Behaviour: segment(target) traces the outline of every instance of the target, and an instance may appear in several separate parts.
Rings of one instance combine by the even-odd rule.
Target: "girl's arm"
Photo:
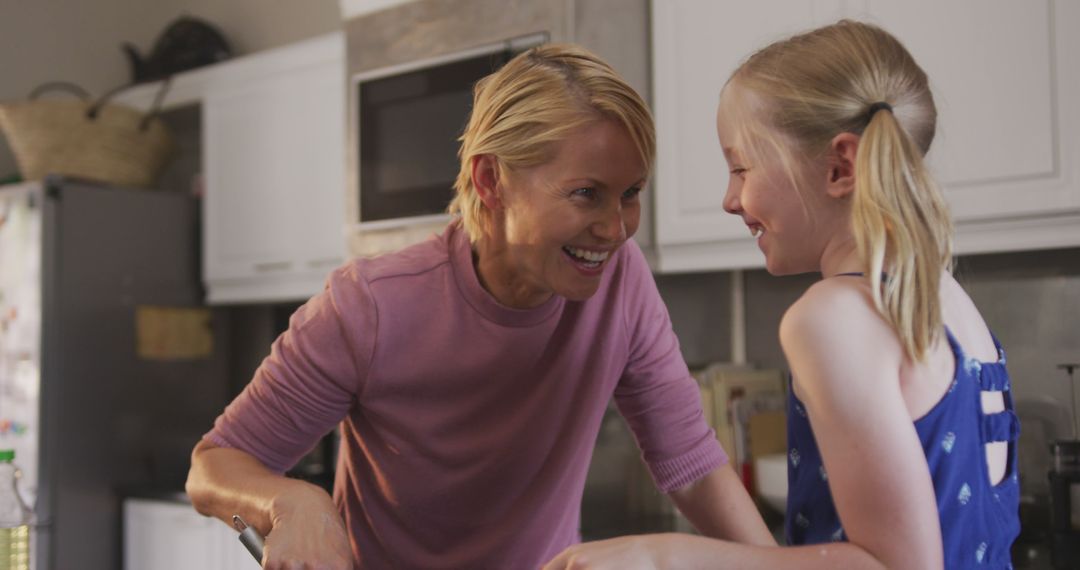
[[[829,488],[849,542],[863,548],[888,568],[942,568],[943,550],[935,493],[922,446],[902,396],[899,373],[904,361],[903,350],[893,330],[875,309],[863,280],[832,279],[817,283],[787,312],[780,326],[781,342],[795,379],[794,388],[805,406],[829,479]]]
[[[778,568],[797,568],[802,570],[869,569],[879,570],[886,568],[864,550],[850,543],[834,543],[811,546],[791,547],[761,546],[728,542],[694,535],[670,533],[663,534],[628,536],[602,541],[583,543],[568,548],[546,565],[541,570],[642,570],[675,569],[711,570],[729,568],[744,570],[774,570]]]

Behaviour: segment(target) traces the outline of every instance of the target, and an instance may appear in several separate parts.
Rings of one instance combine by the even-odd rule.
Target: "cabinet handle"
[[[258,272],[271,272],[284,271],[290,269],[293,263],[289,261],[281,261],[279,262],[274,262],[256,263],[253,267]]]

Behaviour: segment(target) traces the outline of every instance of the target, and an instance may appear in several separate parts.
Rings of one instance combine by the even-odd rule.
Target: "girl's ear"
[[[827,173],[827,195],[836,198],[842,198],[848,196],[854,191],[855,181],[855,161],[860,138],[857,134],[845,132],[837,135],[831,141],[828,155],[829,165]]]
[[[497,158],[489,153],[471,157],[471,173],[473,186],[483,204],[491,211],[497,211],[502,205],[499,165]]]

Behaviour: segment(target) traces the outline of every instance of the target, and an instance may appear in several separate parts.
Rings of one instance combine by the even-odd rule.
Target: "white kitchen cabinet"
[[[199,515],[189,504],[147,499],[126,499],[123,506],[124,528],[123,546],[125,570],[188,570],[196,568],[204,570],[254,570],[261,567],[239,541],[237,533],[219,520]]]
[[[222,64],[207,85],[203,101],[204,225],[204,273],[210,303],[268,301],[306,298],[320,291],[327,273],[345,259],[344,220],[345,119],[344,38],[339,32]]]
[[[345,259],[345,183],[345,42],[341,31],[175,75],[163,103],[164,111],[199,104],[202,113],[203,215],[203,273],[210,303],[255,302],[305,299],[321,290],[326,274]],[[122,92],[116,101],[142,109],[150,108],[161,83],[154,82]]]
[[[939,111],[938,133],[928,156],[930,165],[945,191],[957,224],[958,254],[1080,246],[1080,111],[1069,102],[1080,100],[1080,68],[1074,55],[1080,53],[1080,3],[1059,1],[961,0],[945,3],[923,0],[898,3],[881,0],[789,0],[785,2],[674,0],[652,3],[654,104],[658,133],[658,154],[654,193],[656,269],[666,272],[693,271],[764,266],[764,259],[740,219],[723,212],[722,201],[727,182],[726,167],[715,136],[715,107],[723,82],[745,57],[773,40],[846,17],[877,23],[900,38],[928,73]]]

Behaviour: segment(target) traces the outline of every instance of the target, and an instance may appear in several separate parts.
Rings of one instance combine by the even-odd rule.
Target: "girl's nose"
[[[741,204],[738,190],[733,187],[736,185],[729,184],[722,203],[724,210],[730,214],[734,214],[737,215],[741,213]]]

